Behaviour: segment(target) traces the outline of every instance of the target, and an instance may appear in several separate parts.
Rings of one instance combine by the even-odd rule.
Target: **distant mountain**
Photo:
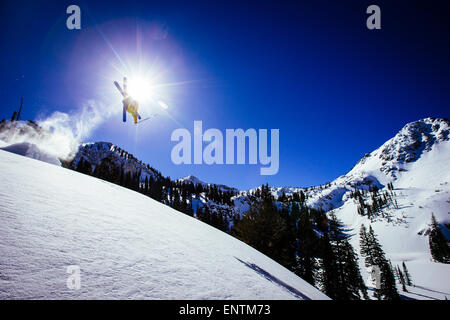
[[[192,175],[190,175],[183,178],[177,180],[177,182],[186,183],[191,183],[196,186],[201,185],[206,188],[207,187],[211,185],[216,185],[221,190],[224,192],[229,192],[238,193],[239,191],[238,189],[229,187],[225,185],[221,184],[217,184],[207,183]]]
[[[346,176],[364,175],[365,172],[375,171],[379,170],[389,177],[396,179],[400,172],[407,170],[407,164],[419,160],[422,155],[431,151],[437,145],[447,142],[449,138],[450,123],[448,119],[441,119],[428,118],[410,123],[409,123],[402,128],[396,135],[381,146],[381,147],[362,158]]]
[[[183,178],[176,180],[183,183],[190,183],[188,182],[195,184],[193,185],[197,185],[199,184],[205,186],[209,185],[208,184],[202,181],[196,177],[192,175],[190,175]]]
[[[150,178],[156,180],[162,177],[160,172],[139,160],[131,154],[117,146],[108,142],[96,142],[94,143],[84,143],[79,146],[78,150],[73,159],[68,166],[76,170],[81,169],[87,172],[82,173],[93,173],[100,170],[104,171],[104,178],[106,179],[119,181],[121,172],[124,174],[139,175],[139,180],[142,182]],[[79,167],[83,165],[83,169]]]

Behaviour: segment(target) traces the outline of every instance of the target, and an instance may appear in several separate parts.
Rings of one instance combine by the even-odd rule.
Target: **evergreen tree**
[[[206,223],[211,225],[211,214],[208,206],[204,205],[202,208],[198,210],[198,218],[202,221]]]
[[[294,202],[291,207],[291,212],[290,214],[293,220],[296,224],[297,226],[297,223],[300,217],[300,210],[298,204]]]
[[[321,256],[319,266],[320,266],[320,270],[318,278],[320,283],[321,290],[328,296],[332,299],[339,299],[343,298],[340,294],[340,282],[338,270],[337,259],[338,257],[336,256],[327,232],[320,238],[321,250]]]
[[[283,190],[282,194],[278,199],[279,202],[285,202],[287,201],[287,197],[284,191]]]
[[[368,299],[367,290],[362,278],[357,261],[357,256],[343,231],[342,232],[341,223],[333,213],[328,221],[329,229],[322,238],[323,245],[322,249],[320,278],[323,289],[332,299],[345,300],[355,300],[363,298]]]
[[[347,238],[339,241],[337,248],[337,255],[340,261],[339,265],[340,269],[341,279],[342,277],[341,285],[343,290],[341,290],[341,296],[345,297],[345,300],[358,300],[363,298],[368,300],[367,289],[359,269],[358,260],[357,255]]]
[[[186,214],[190,216],[194,216],[193,204],[192,199],[192,197],[189,203],[190,204],[187,204]]]
[[[411,276],[410,275],[406,266],[405,262],[403,260],[402,265],[403,272],[406,282],[406,283],[408,286],[412,286],[413,285]]]
[[[120,169],[119,185],[121,186],[124,186],[124,170],[122,166]]]
[[[92,175],[92,167],[90,163],[82,158],[81,157],[76,168],[76,171],[89,175]]]
[[[450,250],[448,242],[442,233],[438,224],[433,214],[432,213],[431,230],[429,236],[429,245],[431,254],[433,258],[436,262],[446,263],[450,263]]]
[[[386,258],[381,246],[371,226],[370,225],[368,233],[364,225],[362,225],[360,231],[360,242],[361,254],[364,258],[366,267],[377,267],[380,271],[380,288],[375,290],[375,298],[387,300],[396,300],[400,299],[396,286],[394,272],[390,263]]]
[[[235,225],[232,232],[236,237],[285,266],[290,267],[286,261],[290,261],[289,257],[286,257],[287,252],[287,248],[283,247],[284,241],[284,235],[287,227],[275,205],[272,197],[267,186],[262,186],[261,195],[262,200],[254,202],[250,207],[249,211]]]
[[[282,264],[286,266],[290,270],[294,271],[296,268],[296,222],[288,207],[283,207],[280,212],[280,217],[284,222],[286,228],[281,240],[280,246],[282,246],[285,251],[283,255],[284,256]]]
[[[144,194],[148,194],[149,183],[148,176],[145,176],[144,184],[142,192]]]
[[[368,235],[367,234],[367,230],[364,224],[362,224],[360,230],[360,235],[359,233],[360,241],[360,252],[363,257],[369,257],[370,252]],[[365,261],[365,265],[366,267],[370,266],[371,261],[368,261],[366,258]]]
[[[382,299],[389,300],[399,300],[400,296],[397,289],[396,284],[393,268],[391,262],[387,260],[387,263],[382,264],[380,269],[381,273],[380,282],[381,280],[381,285],[380,294]]]
[[[306,201],[306,197],[305,193],[301,190],[300,191],[300,196],[299,194],[300,200],[300,204],[303,206],[305,206]]]
[[[181,206],[179,192],[178,194],[178,189],[174,188],[173,189],[172,196],[173,194],[172,203],[172,208],[174,208],[176,210],[180,210]]]
[[[405,276],[400,269],[398,265],[397,268],[396,273],[398,276],[399,283],[402,285],[402,290],[405,292],[407,292],[406,285],[406,280]]]
[[[314,275],[317,268],[315,257],[316,249],[318,241],[318,238],[314,230],[310,215],[310,211],[307,207],[303,207],[299,210],[298,206],[295,203],[292,208],[292,214],[294,217],[298,215],[297,224],[297,263],[295,273],[308,282],[313,285],[315,284],[315,280]]]

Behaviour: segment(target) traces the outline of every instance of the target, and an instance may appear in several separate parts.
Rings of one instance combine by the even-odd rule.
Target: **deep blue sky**
[[[23,94],[25,101],[22,119],[44,118],[56,110],[74,114],[88,101],[96,103],[115,103],[114,108],[121,109],[120,98],[111,83],[112,77],[120,77],[121,71],[141,63],[157,71],[161,83],[184,83],[164,88],[162,96],[170,106],[169,113],[148,121],[136,128],[129,122],[122,124],[120,113],[108,118],[85,140],[94,141],[111,141],[127,150],[172,178],[193,174],[206,181],[244,188],[251,188],[266,182],[278,186],[307,186],[325,183],[347,172],[366,152],[370,152],[391,137],[406,123],[426,117],[449,117],[450,87],[449,2],[429,1],[177,1],[4,1],[0,5],[1,76],[0,80],[1,118],[9,118]],[[209,166],[205,165],[173,165],[170,159],[170,152],[175,143],[170,141],[171,131],[182,126],[192,130],[193,120],[202,120],[204,128],[255,128],[280,128],[280,171],[275,176],[259,176],[260,165]],[[82,30],[72,32],[66,28],[66,7],[71,4],[80,5],[82,14]],[[379,4],[382,14],[382,30],[371,31],[366,28],[366,7],[371,4]],[[150,106],[142,106],[143,115],[150,114]]]

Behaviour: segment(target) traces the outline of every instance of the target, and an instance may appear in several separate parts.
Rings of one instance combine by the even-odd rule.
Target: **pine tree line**
[[[387,186],[388,190],[380,193],[378,186],[369,187],[369,190],[367,191],[363,189],[361,190],[356,189],[350,193],[350,198],[355,199],[358,203],[357,210],[358,214],[362,216],[367,216],[371,220],[372,220],[381,215],[384,219],[386,216],[383,209],[392,205],[394,208],[398,208],[397,200],[395,198],[394,186],[390,182]],[[371,200],[367,202],[365,200],[367,198]]]
[[[207,204],[197,209],[197,213],[196,215],[199,220],[208,224],[220,230],[225,232],[229,232],[229,223],[226,217],[226,211],[221,210],[217,208],[212,210]]]

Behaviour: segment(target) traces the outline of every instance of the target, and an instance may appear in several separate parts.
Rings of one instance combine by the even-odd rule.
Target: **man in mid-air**
[[[114,83],[116,87],[122,95],[124,97],[122,101],[123,105],[123,122],[126,122],[126,112],[130,113],[134,119],[134,123],[137,124],[138,123],[138,119],[142,119],[138,112],[139,106],[139,105],[138,101],[134,99],[128,94],[127,87],[127,79],[125,76],[123,79],[123,90],[120,86],[117,82],[118,81],[114,81]]]

